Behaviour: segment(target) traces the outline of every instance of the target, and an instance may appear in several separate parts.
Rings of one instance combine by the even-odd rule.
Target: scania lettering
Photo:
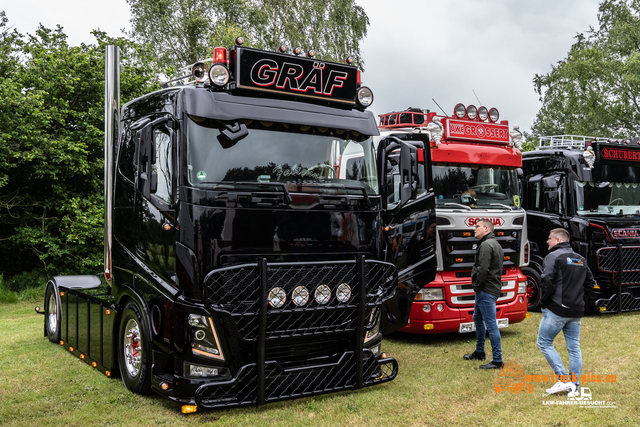
[[[457,104],[453,116],[439,116],[431,112],[413,109],[381,115],[379,126],[384,137],[392,135],[400,139],[422,134],[428,140],[431,153],[431,171],[436,199],[437,232],[436,237],[437,274],[434,282],[419,282],[419,290],[411,307],[410,323],[402,331],[423,334],[475,331],[473,316],[475,295],[471,283],[471,269],[473,265],[477,241],[474,236],[473,228],[479,219],[487,219],[494,224],[496,237],[504,252],[502,283],[502,292],[497,302],[497,320],[499,328],[522,321],[527,315],[527,281],[521,269],[528,264],[528,245],[525,212],[521,206],[517,171],[522,165],[522,156],[515,144],[519,142],[521,136],[517,130],[510,131],[507,121],[499,121],[498,110]],[[400,226],[394,233],[405,234]]]
[[[182,411],[251,405],[366,387],[395,379],[399,364],[382,351],[382,333],[399,329],[407,323],[412,295],[407,296],[406,285],[412,279],[398,274],[398,268],[407,269],[407,261],[386,250],[385,231],[411,215],[428,217],[435,209],[435,198],[424,178],[424,150],[390,137],[373,146],[378,131],[373,114],[365,110],[373,100],[372,92],[361,84],[357,67],[288,54],[245,48],[238,43],[232,49],[216,48],[212,60],[190,65],[186,84],[170,85],[119,107],[118,48],[107,48],[105,92],[105,270],[98,276],[53,276],[44,294],[45,336],[109,377],[121,377],[128,390],[142,394],[152,390],[182,405]],[[401,152],[402,183],[397,204],[387,204],[389,153]],[[411,271],[421,271],[422,280],[431,280],[435,272],[435,262],[417,263]],[[344,152],[358,153],[363,159],[349,171],[342,160]]]
[[[597,283],[591,297],[586,301],[588,308],[599,313],[611,313],[640,310],[640,270],[637,265],[640,254],[640,191],[638,180],[640,173],[640,139],[620,140],[571,135],[541,136],[539,148],[524,154],[524,170],[525,206],[530,231],[532,251],[530,268],[527,273],[530,286],[536,288],[529,305],[534,309],[539,307],[539,286],[542,270],[542,261],[548,251],[546,241],[550,230],[560,227],[570,231],[572,248],[585,257]]]

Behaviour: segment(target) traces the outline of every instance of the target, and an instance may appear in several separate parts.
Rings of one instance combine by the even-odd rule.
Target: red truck
[[[495,234],[504,251],[504,267],[502,279],[502,293],[497,302],[497,323],[500,328],[522,321],[527,316],[527,279],[520,269],[529,263],[529,249],[525,212],[521,205],[518,172],[522,166],[522,155],[518,147],[522,136],[516,128],[511,132],[507,121],[499,121],[498,109],[457,104],[453,116],[440,116],[427,110],[412,109],[380,115],[379,127],[382,137],[394,136],[401,139],[410,135],[427,134],[430,144],[431,160],[430,171],[436,197],[436,245],[437,271],[435,281],[422,284],[411,307],[410,321],[401,331],[423,334],[458,332],[463,333],[475,331],[473,316],[475,295],[471,283],[471,274],[477,242],[472,228],[480,218],[490,219],[495,226]],[[422,228],[419,218],[407,218],[403,226],[414,233],[429,234],[430,230]],[[409,235],[402,230],[396,230],[399,235]],[[408,249],[402,242],[399,251]]]

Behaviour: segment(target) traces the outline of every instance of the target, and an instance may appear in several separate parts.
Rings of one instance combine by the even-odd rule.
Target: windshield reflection
[[[520,207],[520,200],[516,169],[508,167],[436,163],[433,168],[434,180],[434,188],[437,198],[437,207],[444,208],[452,208],[446,203],[452,203],[467,206],[471,208],[495,209],[501,207]]]
[[[191,186],[206,188],[214,188],[219,185],[229,186],[235,183],[276,183],[285,184],[289,192],[295,192],[300,184],[308,187],[340,189],[362,194],[362,190],[371,195],[378,194],[377,172],[371,138],[343,130],[265,122],[247,121],[248,135],[237,141],[223,141],[220,136],[220,122],[191,116],[187,125],[187,144],[188,179]]]
[[[629,214],[636,215],[640,215],[640,189],[638,183],[603,182],[583,181],[576,181],[575,184],[576,199],[579,215],[624,215]]]

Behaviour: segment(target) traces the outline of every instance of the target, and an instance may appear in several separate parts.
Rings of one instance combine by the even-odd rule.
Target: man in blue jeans
[[[582,256],[574,252],[569,243],[570,237],[569,233],[561,227],[550,231],[548,242],[549,252],[543,263],[544,271],[542,275],[541,290],[541,304],[543,317],[540,324],[537,342],[538,346],[551,366],[557,378],[557,383],[545,391],[550,394],[565,392],[575,393],[577,388],[582,369],[582,358],[579,341],[581,320],[584,315],[584,300],[594,287],[594,280],[591,272]],[[564,335],[570,360],[568,376],[558,352],[553,345],[553,341],[561,330]]]
[[[485,218],[477,221],[475,228],[475,236],[478,240],[474,262],[471,275],[473,288],[476,293],[473,317],[477,336],[476,348],[473,353],[464,355],[464,360],[486,360],[484,345],[487,331],[489,335],[493,356],[491,363],[479,366],[483,369],[498,369],[503,367],[503,363],[501,347],[501,338],[496,319],[496,301],[500,297],[502,284],[502,274],[504,254],[501,246],[497,241],[494,235],[494,224]]]

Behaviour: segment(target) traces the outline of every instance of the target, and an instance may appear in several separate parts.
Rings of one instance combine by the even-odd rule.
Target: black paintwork
[[[640,245],[640,240],[634,239],[615,238],[612,233],[613,228],[640,229],[640,215],[599,215],[579,216],[573,189],[575,181],[601,181],[638,183],[640,176],[640,166],[631,162],[614,162],[604,159],[600,153],[605,147],[620,147],[629,151],[640,153],[640,147],[614,144],[593,143],[592,147],[597,156],[593,168],[589,168],[583,157],[583,150],[557,149],[537,150],[523,153],[523,182],[524,192],[523,205],[527,212],[528,234],[531,245],[531,260],[530,267],[542,272],[542,261],[548,252],[547,241],[550,229],[563,228],[569,231],[573,249],[586,258],[600,288],[594,291],[588,303],[591,308],[608,307],[607,312],[613,307],[623,309],[623,305],[615,302],[619,292],[628,293],[630,300],[640,297],[640,287],[635,274],[623,273],[625,285],[619,288],[619,273],[603,272],[598,264],[598,250],[605,248],[618,252],[618,246],[629,249]],[[536,208],[529,181],[540,179],[546,177],[557,176],[561,195],[559,199],[559,212],[550,212],[542,200]],[[622,258],[626,270],[630,269],[628,263],[635,264],[633,252],[625,251]],[[638,310],[640,305],[632,300],[625,309]]]
[[[400,273],[398,291],[382,308],[382,331],[387,334],[407,324],[411,303],[416,292],[435,277],[435,236],[425,233],[435,221],[435,204],[433,192],[429,191],[394,210],[382,210],[382,196],[344,196],[342,203],[324,204],[320,195],[291,193],[289,201],[282,192],[273,192],[266,202],[239,188],[204,190],[188,186],[186,167],[186,137],[182,132],[187,115],[223,120],[252,119],[352,130],[366,135],[378,135],[372,113],[276,99],[254,98],[190,87],[161,90],[132,102],[123,107],[121,147],[117,147],[117,162],[114,211],[113,285],[111,290],[121,308],[130,298],[138,302],[153,333],[154,359],[152,388],[174,400],[186,403],[193,402],[195,389],[206,381],[184,378],[183,363],[193,360],[184,323],[185,316],[190,312],[211,315],[219,329],[222,353],[239,355],[218,365],[220,372],[233,376],[258,357],[260,351],[239,343],[223,332],[227,327],[224,319],[206,310],[204,278],[214,270],[264,259],[269,263],[332,262],[363,258],[394,263]],[[159,117],[170,118],[166,125],[174,130],[174,155],[178,166],[175,170],[173,204],[141,191],[135,136],[141,126]],[[413,250],[400,259],[390,250],[391,236],[388,230],[401,230],[404,220],[411,215],[424,218],[424,233],[415,241]],[[159,384],[163,380],[176,384],[169,392],[160,391]],[[346,335],[342,340],[345,349],[352,348],[354,344]]]

